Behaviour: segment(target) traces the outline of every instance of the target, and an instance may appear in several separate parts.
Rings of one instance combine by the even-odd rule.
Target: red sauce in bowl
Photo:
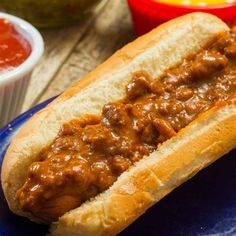
[[[0,19],[0,72],[7,70],[9,70],[18,66],[21,64],[28,58],[32,51],[30,43],[19,33],[18,33],[13,24],[12,24],[8,21],[4,19]]]

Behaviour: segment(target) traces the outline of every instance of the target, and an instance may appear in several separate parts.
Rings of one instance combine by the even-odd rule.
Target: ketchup
[[[4,19],[0,19],[0,72],[5,70],[9,70],[20,65],[21,64],[28,58],[32,50],[31,47],[30,43],[19,33],[15,29],[13,24]]]

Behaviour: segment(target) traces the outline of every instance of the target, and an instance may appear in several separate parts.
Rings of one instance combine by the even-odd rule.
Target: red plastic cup
[[[152,0],[128,0],[128,3],[131,10],[133,20],[136,33],[138,36],[146,33],[157,26],[169,20],[179,16],[187,14],[191,12],[205,12],[213,14],[217,16],[230,25],[236,24],[236,3],[221,5],[197,6],[176,5],[172,4],[163,3]]]

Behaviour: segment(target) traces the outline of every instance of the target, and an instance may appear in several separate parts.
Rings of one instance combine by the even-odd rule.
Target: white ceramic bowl
[[[15,29],[31,44],[32,51],[29,57],[19,66],[9,71],[0,74],[0,127],[4,126],[8,122],[14,118],[20,113],[27,90],[28,85],[31,77],[32,72],[42,55],[44,50],[44,45],[42,37],[38,31],[32,25],[21,19],[17,17],[4,13],[0,13],[0,18],[6,19],[15,26]]]

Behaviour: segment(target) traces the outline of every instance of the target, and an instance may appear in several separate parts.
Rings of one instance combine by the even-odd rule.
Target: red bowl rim
[[[219,4],[215,5],[203,6],[196,6],[176,4],[166,3],[161,2],[152,0],[138,0],[139,1],[145,4],[149,4],[150,6],[163,8],[166,9],[170,9],[170,8],[178,10],[193,10],[198,11],[215,10],[223,10],[236,9],[236,2],[234,3]],[[136,1],[138,1],[137,0],[133,0]]]

